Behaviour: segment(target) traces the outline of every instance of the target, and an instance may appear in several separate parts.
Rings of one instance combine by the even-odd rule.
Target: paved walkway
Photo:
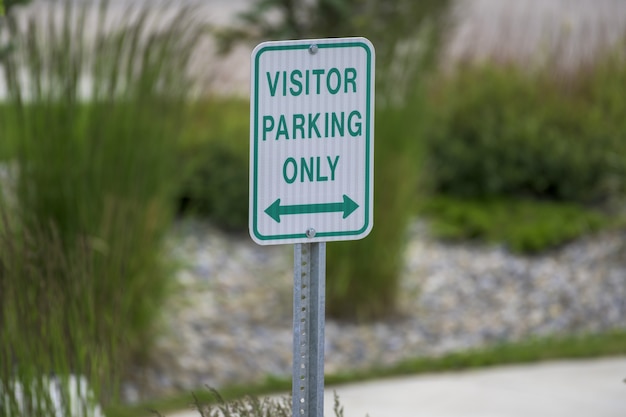
[[[560,361],[520,366],[508,366],[454,373],[447,373],[388,379],[327,388],[325,396],[326,417],[332,417],[333,391],[337,392],[344,411],[344,417],[414,417],[626,417],[626,357],[621,357],[579,361]],[[184,411],[167,415],[171,417],[198,417],[199,413],[195,411]]]

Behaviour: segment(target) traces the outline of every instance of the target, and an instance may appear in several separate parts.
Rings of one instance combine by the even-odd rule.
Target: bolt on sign
[[[373,176],[374,72],[375,50],[366,38],[335,38],[326,39],[267,42],[259,44],[252,52],[251,79],[250,145],[250,204],[249,229],[252,240],[261,245],[319,242],[361,239],[371,231],[373,224]]]

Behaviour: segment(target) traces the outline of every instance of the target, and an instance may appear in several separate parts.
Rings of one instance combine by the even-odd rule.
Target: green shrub
[[[247,153],[235,150],[223,142],[217,141],[193,147],[193,156],[188,156],[186,160],[195,160],[194,166],[189,178],[184,186],[181,198],[183,212],[201,216],[209,219],[217,226],[228,231],[245,231],[248,223],[248,166]]]
[[[0,205],[4,226],[0,228],[0,241],[13,250],[0,250],[0,326],[2,333],[0,358],[16,358],[19,373],[42,374],[79,370],[96,379],[103,372],[129,372],[130,359],[143,357],[149,348],[170,281],[161,251],[161,239],[170,226],[175,191],[179,186],[176,156],[188,85],[184,75],[199,32],[190,10],[182,8],[169,24],[156,30],[149,21],[159,12],[146,7],[130,10],[116,29],[106,29],[107,4],[91,6],[98,11],[92,44],[84,33],[88,3],[63,2],[61,20],[31,18],[22,25],[12,16],[8,17],[13,52],[1,62],[10,95],[1,110],[0,121],[5,127],[3,140],[11,141],[18,172],[15,191],[17,211]],[[10,361],[0,369],[0,382],[4,383],[14,377]],[[81,96],[80,81],[83,75],[91,80],[87,99]],[[22,68],[30,83],[20,82]]]
[[[185,131],[185,142],[182,152],[182,159],[187,170],[183,187],[179,195],[182,212],[209,218],[216,226],[229,231],[245,231],[248,223],[248,186],[249,102],[242,100],[214,98],[208,101],[202,101],[196,104],[190,113]]]
[[[586,202],[602,202],[623,191],[626,166],[624,159],[615,157],[624,154],[626,143],[626,132],[615,124],[622,118],[608,116],[602,109],[602,104],[582,93],[583,89],[577,82],[587,82],[582,78],[564,86],[548,75],[530,74],[520,69],[493,65],[460,69],[450,78],[444,78],[440,87],[433,95],[433,115],[430,134],[426,136],[425,149],[427,163],[425,177],[433,192],[464,197],[529,196],[547,199]],[[592,90],[593,94],[604,94],[616,87],[613,83],[607,89],[600,84]]]

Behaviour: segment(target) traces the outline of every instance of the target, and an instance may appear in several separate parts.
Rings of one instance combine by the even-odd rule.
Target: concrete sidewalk
[[[508,366],[453,373],[447,373],[388,379],[340,386],[328,387],[325,394],[325,416],[333,416],[333,391],[337,392],[346,417],[417,417],[421,416],[436,417],[626,417],[626,356],[582,361],[560,361],[518,366]],[[184,411],[167,415],[170,417],[198,417],[199,413],[195,411]]]

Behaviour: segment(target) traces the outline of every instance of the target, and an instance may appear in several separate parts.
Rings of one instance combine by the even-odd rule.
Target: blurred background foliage
[[[351,320],[376,320],[396,316],[398,280],[401,271],[408,223],[417,215],[428,220],[431,232],[440,238],[504,244],[509,250],[529,254],[551,249],[580,236],[608,228],[621,227],[625,172],[624,145],[623,99],[614,95],[625,78],[622,58],[610,54],[564,77],[550,60],[540,69],[496,60],[479,63],[462,63],[455,69],[441,67],[439,56],[445,31],[449,29],[449,2],[436,1],[391,3],[379,1],[313,1],[304,6],[292,1],[262,0],[241,16],[241,24],[217,33],[226,49],[235,41],[357,35],[369,37],[377,49],[377,75],[375,139],[375,226],[372,234],[362,241],[328,244],[328,283],[327,306],[330,317]],[[243,204],[224,213],[245,213]],[[217,223],[230,224],[224,218]]]
[[[68,13],[52,33],[35,20],[20,32],[10,12],[15,0],[4,0],[9,14],[4,25],[11,48],[3,48],[0,62],[9,92],[0,106],[0,180],[2,184],[0,215],[0,357],[13,359],[0,365],[0,382],[15,375],[16,363],[27,377],[43,370],[80,371],[94,381],[109,372],[111,385],[136,362],[147,356],[173,274],[164,260],[161,243],[175,214],[200,216],[230,232],[246,232],[248,211],[249,102],[245,99],[208,94],[191,101],[185,69],[201,30],[186,9],[161,32],[149,32],[147,12],[130,13],[119,32],[98,35],[96,48],[83,43],[84,15]],[[391,319],[399,314],[397,303],[408,225],[416,217],[425,219],[435,237],[499,244],[523,254],[543,252],[586,234],[624,226],[623,201],[626,173],[626,100],[622,94],[626,73],[622,55],[609,55],[565,78],[548,67],[533,71],[493,61],[443,69],[439,61],[449,1],[320,0],[307,2],[260,0],[242,18],[239,25],[216,33],[226,50],[234,42],[308,37],[367,36],[377,48],[377,77],[375,133],[375,226],[365,240],[327,245],[327,306],[330,317],[356,321]],[[81,96],[80,76],[87,72],[94,81],[89,101]],[[20,70],[35,82],[24,87]],[[45,49],[40,42],[45,37],[53,46]],[[44,344],[33,343],[45,333]]]
[[[610,77],[617,83],[613,86],[598,86],[595,77],[583,76],[564,85],[560,85],[556,74],[530,74],[519,68],[486,64],[480,67],[459,68],[454,76],[441,82],[431,93],[431,104],[434,108],[431,131],[424,138],[425,152],[428,156],[426,170],[431,174],[426,179],[433,192],[462,197],[485,197],[502,196],[577,202],[585,204],[606,202],[624,191],[625,167],[623,153],[626,133],[621,129],[622,118],[616,115],[620,109],[604,95],[624,79],[623,70],[616,68]]]

